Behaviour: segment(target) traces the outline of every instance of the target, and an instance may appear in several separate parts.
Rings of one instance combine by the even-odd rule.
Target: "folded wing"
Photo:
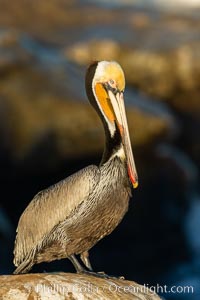
[[[29,254],[51,231],[51,230],[61,222],[68,218],[69,216],[77,206],[88,199],[89,195],[99,181],[100,173],[98,167],[91,165],[70,176],[66,179],[61,181],[47,189],[40,192],[34,197],[21,216],[18,224],[14,252],[14,262],[15,266],[19,266]]]

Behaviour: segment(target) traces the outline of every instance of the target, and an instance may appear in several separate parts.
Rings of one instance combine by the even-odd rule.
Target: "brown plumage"
[[[34,264],[42,262],[49,262],[56,259],[69,258],[72,262],[78,272],[82,272],[86,270],[76,261],[75,255],[80,254],[83,262],[87,268],[91,270],[91,266],[88,256],[88,251],[101,239],[112,232],[121,221],[128,208],[128,203],[131,192],[131,182],[136,188],[137,182],[137,177],[129,141],[127,136],[128,132],[127,124],[124,119],[124,111],[120,117],[121,109],[116,107],[115,98],[122,100],[117,94],[121,95],[124,88],[124,81],[123,72],[118,64],[114,62],[103,62],[93,63],[89,68],[86,77],[86,90],[90,101],[100,115],[104,125],[106,136],[106,144],[104,154],[100,166],[91,165],[70,176],[47,189],[38,193],[29,204],[21,216],[18,225],[14,251],[15,274],[28,272]]]

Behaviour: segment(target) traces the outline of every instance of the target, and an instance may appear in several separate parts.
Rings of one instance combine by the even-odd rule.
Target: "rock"
[[[154,17],[149,11],[139,12],[133,12],[127,11],[126,20],[120,28],[111,21],[110,26],[113,30],[113,35],[104,39],[91,36],[84,41],[68,45],[64,52],[70,59],[80,64],[88,64],[91,60],[108,59],[118,60],[126,72],[127,83],[144,92],[150,96],[167,102],[178,111],[199,116],[200,111],[199,90],[199,82],[200,66],[199,62],[200,44],[198,38],[198,34],[200,27],[199,19],[195,18],[195,13],[186,16],[182,13],[171,14],[170,12],[155,12]],[[119,35],[114,34],[119,30]]]
[[[13,98],[10,97],[4,101],[4,118],[1,122],[3,126],[2,144],[6,145],[6,149],[13,159],[18,160],[24,159],[41,152],[45,151],[46,155],[46,161],[48,162],[48,155],[53,151],[55,155],[54,157],[55,161],[58,159],[82,157],[102,152],[104,143],[104,133],[103,128],[97,115],[89,105],[85,103],[59,99],[54,96],[46,95],[37,96],[37,100],[31,100],[31,89],[29,95],[13,95]],[[158,115],[157,116],[137,108],[128,108],[128,117],[131,136],[135,147],[141,147],[152,143],[168,134],[171,126],[170,120],[165,119]],[[37,91],[40,93],[38,85]],[[49,146],[47,147],[47,140]]]
[[[19,68],[20,68],[29,61],[32,59],[31,54],[26,51],[20,44],[20,36],[19,32],[15,30],[1,29],[0,30],[0,74],[4,74],[5,72],[9,72],[14,69]]]
[[[177,110],[184,111],[196,114],[200,114],[199,87],[200,83],[199,82],[200,66],[199,61],[200,45],[198,42],[189,44],[184,44],[170,50],[166,49],[161,51],[133,47],[129,48],[113,40],[91,40],[91,41],[75,44],[66,49],[66,55],[72,60],[80,64],[88,64],[91,59],[111,59],[119,61],[126,73],[126,78],[128,83],[149,95],[166,101],[172,104]],[[190,106],[188,103],[188,97],[190,97]]]
[[[0,102],[1,142],[3,149],[12,160],[17,161],[33,161],[43,165],[50,164],[54,165],[58,162],[64,159],[82,157],[102,152],[104,144],[104,134],[102,125],[96,113],[86,100],[84,84],[84,72],[66,60],[61,53],[52,51],[39,44],[33,39],[26,35],[21,35],[15,32],[15,44],[20,46],[27,59],[21,64],[17,68],[13,66],[12,72],[5,68],[4,72],[4,76],[0,81],[0,94],[2,101]],[[127,98],[131,105],[127,105],[129,126],[132,139],[136,148],[153,143],[154,141],[166,136],[172,129],[173,118],[166,117],[162,110],[155,114],[154,110],[145,109],[146,104],[143,98],[138,95],[134,94],[130,91]],[[20,60],[20,52],[14,47],[10,47],[10,43],[4,43],[5,53],[8,45],[9,49],[16,61]],[[118,49],[115,43],[110,43],[111,49]],[[99,47],[99,49],[104,49],[104,43]],[[11,69],[12,63],[12,59],[9,62]],[[95,47],[94,52],[98,51]]]
[[[142,299],[145,300],[158,300],[160,299],[152,289],[152,291],[143,286],[131,281],[116,279],[104,279],[88,275],[84,275],[65,273],[58,273],[56,274],[37,274],[15,275],[0,276],[0,297],[5,300],[14,300],[38,299],[45,300],[49,299],[53,300],[76,299],[103,299],[107,300],[122,299],[129,300],[127,299],[138,300]]]
[[[39,38],[40,42],[55,45],[69,58],[78,63],[85,64],[96,59],[111,59],[119,61],[126,71],[127,82],[142,91],[149,95],[166,101],[178,111],[199,115],[200,110],[199,99],[199,75],[200,71],[199,58],[199,46],[198,37],[200,26],[199,18],[195,15],[195,11],[180,12],[162,11],[155,10],[153,14],[149,9],[142,11],[136,8],[132,11],[126,7],[122,10],[115,8],[111,10],[106,9],[102,6],[88,5],[80,5],[79,1],[69,1],[64,4],[62,0],[56,1],[51,0],[44,4],[34,0],[34,5],[31,1],[17,0],[15,4],[9,5],[9,1],[0,0],[0,5],[5,8],[0,13],[0,25],[4,28],[14,27],[22,32],[26,27],[26,32],[35,38]],[[18,61],[23,64],[29,54],[16,43],[17,30],[11,34],[4,29],[0,37],[0,45],[10,44],[9,51],[3,50],[3,60],[0,56],[0,65],[8,65],[8,61],[16,61],[15,53],[12,53],[11,48],[19,48]],[[36,18],[39,24],[33,24]],[[187,103],[190,97],[190,104]],[[119,23],[119,19],[124,21]]]
[[[96,40],[95,39],[88,42],[84,42],[73,45],[70,47],[66,49],[65,53],[66,55],[69,59],[74,61],[79,64],[83,65],[87,65],[93,60],[114,60],[118,61],[121,50],[119,43],[111,39],[108,39]]]
[[[155,52],[138,49],[127,51],[126,55],[122,58],[122,62],[127,74],[127,81],[131,84],[142,90],[147,94],[157,98],[162,99],[174,106],[177,110],[195,114],[200,114],[200,105],[198,91],[200,83],[199,82],[200,66],[199,62],[200,44],[196,43],[191,45],[184,45],[170,51]],[[190,102],[188,104],[188,98],[190,98]]]

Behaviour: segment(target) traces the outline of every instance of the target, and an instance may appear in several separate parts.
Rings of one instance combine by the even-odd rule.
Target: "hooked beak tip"
[[[134,189],[138,187],[138,179],[137,174],[136,172],[134,176],[133,173],[131,171],[130,167],[128,167],[128,172],[130,180],[132,183]]]
[[[133,183],[133,187],[134,189],[138,187],[138,182],[134,182],[136,183]]]

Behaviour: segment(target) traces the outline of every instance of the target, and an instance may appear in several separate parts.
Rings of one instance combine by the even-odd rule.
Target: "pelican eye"
[[[113,92],[113,94],[116,94],[118,91],[116,81],[112,79],[109,80],[103,84],[104,88],[108,91],[109,90]]]
[[[112,79],[111,78],[108,82],[108,84],[109,84],[111,88],[116,88],[116,81]]]

